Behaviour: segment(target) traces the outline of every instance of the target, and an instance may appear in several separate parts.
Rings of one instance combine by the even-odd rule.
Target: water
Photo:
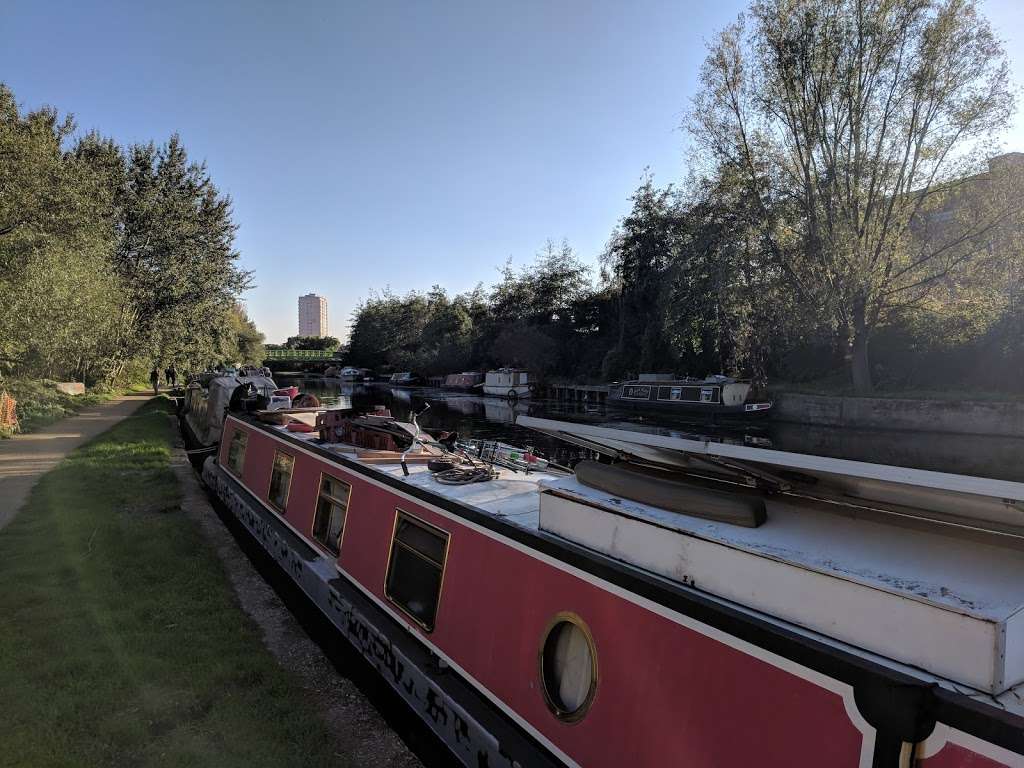
[[[364,411],[384,404],[397,419],[405,420],[431,406],[417,418],[420,426],[429,431],[457,431],[462,438],[492,439],[534,449],[557,463],[569,465],[582,456],[582,449],[513,424],[517,416],[525,415],[643,431],[680,438],[717,441],[785,451],[1024,482],[1024,440],[1016,438],[822,427],[769,420],[750,425],[723,426],[670,414],[652,414],[608,406],[549,400],[526,399],[513,403],[503,399],[430,388],[393,388],[383,383],[357,384],[319,379],[276,378],[280,386],[295,384],[301,391],[315,394],[324,404]]]

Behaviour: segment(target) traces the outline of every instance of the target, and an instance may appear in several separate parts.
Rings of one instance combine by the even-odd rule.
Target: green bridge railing
[[[326,361],[335,359],[335,352],[327,350],[280,349],[265,350],[265,357],[267,361],[280,361],[284,360],[295,361]]]

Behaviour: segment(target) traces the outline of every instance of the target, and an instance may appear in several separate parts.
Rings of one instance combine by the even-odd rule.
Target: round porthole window
[[[572,614],[558,614],[547,630],[541,643],[540,662],[540,673],[543,692],[548,706],[557,717],[568,722],[576,722],[584,716],[589,708],[595,695],[597,683],[597,664],[595,646],[589,630],[579,617]]]

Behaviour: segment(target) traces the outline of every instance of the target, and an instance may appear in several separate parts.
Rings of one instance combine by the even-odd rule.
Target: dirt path
[[[295,676],[320,713],[334,738],[338,755],[355,765],[378,766],[385,768],[418,768],[421,764],[353,682],[339,673],[316,644],[312,641],[274,591],[255,569],[213,510],[181,446],[177,444],[172,454],[172,463],[182,494],[182,510],[197,523],[218,554],[243,609],[262,630],[264,643],[281,665]]]
[[[11,521],[24,504],[32,488],[41,476],[52,469],[73,450],[103,432],[130,415],[152,396],[147,394],[122,396],[87,409],[35,432],[0,441],[0,531]]]

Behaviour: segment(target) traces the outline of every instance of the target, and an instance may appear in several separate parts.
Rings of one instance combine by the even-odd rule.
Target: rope
[[[483,482],[492,480],[498,477],[498,473],[487,467],[474,467],[462,468],[458,467],[433,474],[433,476],[436,481],[442,484],[449,485],[464,485],[479,482]]]

